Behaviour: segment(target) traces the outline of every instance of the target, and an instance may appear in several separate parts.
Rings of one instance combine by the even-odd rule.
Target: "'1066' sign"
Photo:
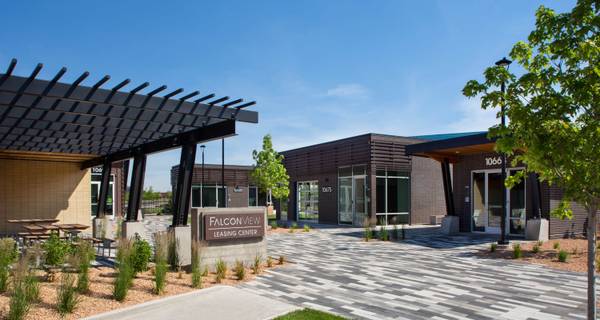
[[[205,241],[250,238],[255,238],[264,236],[264,213],[250,213],[248,214],[204,214],[204,227]]]

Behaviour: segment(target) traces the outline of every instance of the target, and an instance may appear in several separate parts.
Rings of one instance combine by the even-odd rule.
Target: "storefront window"
[[[257,187],[255,186],[249,186],[249,191],[248,206],[251,207],[262,206],[266,206],[266,192],[264,192]]]
[[[297,183],[297,187],[298,213],[298,220],[318,220],[319,204],[319,188],[318,181],[301,181]]]
[[[196,185],[192,186],[192,207],[198,208],[199,207],[227,207],[226,195],[227,193],[227,186],[224,193],[222,186],[214,185],[206,185],[203,187],[200,185]]]
[[[410,181],[409,174],[390,170],[376,170],[376,206],[377,224],[383,225],[394,224],[405,224],[409,222],[410,202]]]
[[[514,186],[510,190],[510,221],[509,226],[510,230],[509,233],[523,235],[525,232],[526,215],[525,186],[525,179],[522,179],[520,183]],[[516,174],[519,170],[511,170],[510,173],[511,176]]]
[[[91,178],[91,208],[92,216],[96,216],[98,212],[98,205],[100,188],[102,177],[102,173],[92,173]],[[110,175],[106,206],[106,211],[113,215],[114,215],[113,205],[114,193],[113,187],[114,181],[114,175]]]

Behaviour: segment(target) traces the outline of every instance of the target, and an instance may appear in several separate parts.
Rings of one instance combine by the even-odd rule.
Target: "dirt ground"
[[[532,248],[537,243],[533,242],[521,243],[523,256],[520,260],[530,263],[545,265],[557,269],[579,272],[583,273],[587,272],[587,239],[558,239],[546,241],[542,244],[538,253],[533,253]],[[479,255],[483,257],[495,258],[514,259],[512,245],[516,242],[511,242],[511,246],[505,247],[498,246],[496,252],[489,252],[489,248],[480,252]],[[568,258],[566,262],[562,262],[558,261],[558,251],[565,250],[568,254]],[[559,243],[560,248],[554,249],[554,243]]]
[[[79,295],[79,302],[73,314],[67,315],[64,319],[77,319],[164,297],[201,289],[195,289],[191,287],[191,274],[182,273],[180,279],[180,274],[176,272],[169,272],[164,293],[160,296],[153,293],[153,276],[150,271],[139,274],[134,280],[133,286],[129,291],[125,300],[121,302],[112,299],[112,294],[115,270],[107,267],[90,268],[90,292]],[[63,319],[60,315],[56,310],[57,289],[60,284],[60,275],[57,274],[55,282],[48,282],[40,281],[40,301],[33,304],[25,319],[35,320],[42,319]],[[0,319],[6,319],[9,310],[10,293],[0,294]],[[211,274],[203,278],[203,287],[207,288],[216,285],[215,274]],[[234,285],[239,283],[232,271],[228,270],[227,278],[221,284]],[[251,269],[247,269],[245,278],[243,282],[250,281],[256,277]],[[278,266],[275,258],[273,268]],[[40,279],[44,278],[40,272]],[[263,265],[262,271],[267,268]]]

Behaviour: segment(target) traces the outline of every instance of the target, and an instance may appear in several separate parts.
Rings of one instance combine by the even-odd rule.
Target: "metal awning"
[[[136,153],[149,153],[181,146],[183,142],[211,140],[235,134],[235,121],[258,123],[258,113],[243,109],[256,103],[254,101],[245,103],[242,99],[229,100],[227,96],[215,99],[215,94],[202,94],[198,91],[184,93],[182,89],[167,91],[166,85],[151,89],[148,82],[132,87],[128,78],[105,89],[111,77],[105,75],[90,86],[81,85],[90,75],[86,71],[71,83],[59,82],[67,71],[63,66],[51,80],[37,79],[43,65],[39,63],[28,77],[12,75],[17,62],[14,58],[4,74],[0,73],[0,150],[13,151],[89,155],[92,160],[85,161],[83,168],[101,164],[105,160],[116,161],[132,157]]]

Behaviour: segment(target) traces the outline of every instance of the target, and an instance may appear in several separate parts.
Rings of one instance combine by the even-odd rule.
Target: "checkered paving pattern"
[[[357,319],[501,319],[520,320],[585,319],[586,288],[585,275],[551,269],[542,266],[504,260],[494,260],[473,256],[474,251],[488,246],[489,239],[479,239],[468,236],[428,236],[418,237],[402,242],[363,242],[357,235],[360,230],[340,229],[322,229],[308,233],[276,234],[268,236],[269,253],[273,256],[283,255],[292,263],[286,267],[273,269],[265,273],[256,280],[243,285],[244,289],[300,306],[318,309]]]

